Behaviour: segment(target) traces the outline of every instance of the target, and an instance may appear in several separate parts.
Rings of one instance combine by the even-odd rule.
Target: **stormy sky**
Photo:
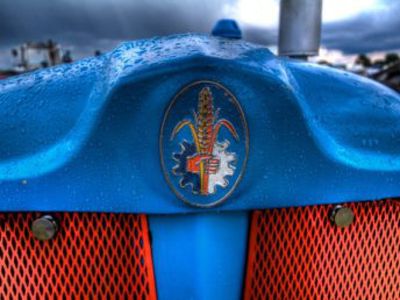
[[[244,33],[245,39],[270,46],[276,46],[279,0],[0,0],[0,67],[9,64],[10,49],[28,41],[45,41],[50,38],[62,44],[63,48],[71,50],[74,59],[92,55],[95,49],[106,51],[110,50],[122,41],[183,32],[209,32],[217,19],[227,17],[237,19]],[[400,1],[394,0],[324,0],[322,43],[325,48],[341,50],[346,54],[365,53],[376,51],[387,51],[400,49]]]

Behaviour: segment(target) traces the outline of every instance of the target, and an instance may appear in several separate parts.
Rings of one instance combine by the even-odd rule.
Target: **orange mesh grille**
[[[30,299],[103,298],[155,299],[156,295],[148,230],[146,216],[140,215],[77,213],[52,214],[59,220],[60,230],[53,240],[42,242],[35,239],[32,234],[30,228],[32,221],[40,214],[30,213],[9,213],[0,215],[0,299]]]
[[[248,254],[247,272],[244,295],[245,299],[389,299],[400,300],[400,201],[394,200],[347,204],[353,210],[356,220],[347,228],[341,229],[330,223],[328,215],[333,206],[316,206],[300,208],[278,209],[266,211],[255,211],[252,216],[252,220]]]

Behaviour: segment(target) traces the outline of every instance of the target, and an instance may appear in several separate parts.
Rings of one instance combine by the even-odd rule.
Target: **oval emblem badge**
[[[199,207],[211,207],[221,203],[232,193],[242,177],[246,164],[249,146],[249,138],[247,125],[243,111],[235,96],[226,88],[218,83],[210,81],[197,81],[186,86],[178,92],[166,110],[161,129],[160,144],[161,161],[165,178],[176,195],[188,204]]]

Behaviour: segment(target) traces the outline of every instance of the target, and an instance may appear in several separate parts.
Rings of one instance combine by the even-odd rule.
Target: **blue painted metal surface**
[[[149,222],[153,240],[152,248],[158,297],[160,299],[174,299],[179,300],[196,299],[200,300],[217,299],[241,299],[242,292],[246,254],[248,224],[248,214],[243,212],[225,212],[225,213],[191,214],[168,216],[149,216]]]
[[[179,213],[199,210],[182,203],[168,187],[164,179],[160,163],[158,139],[165,110],[176,93],[184,86],[196,80],[211,80],[221,83],[235,95],[244,110],[250,133],[250,147],[248,163],[242,181],[227,201],[214,210],[234,210],[366,200],[400,195],[400,96],[391,90],[369,80],[348,73],[310,64],[277,58],[262,46],[210,36],[190,34],[125,43],[112,52],[99,57],[0,81],[0,211],[38,210]]]
[[[222,19],[217,22],[212,31],[212,35],[217,36],[234,39],[241,39],[242,37],[242,33],[236,21],[231,19]]]

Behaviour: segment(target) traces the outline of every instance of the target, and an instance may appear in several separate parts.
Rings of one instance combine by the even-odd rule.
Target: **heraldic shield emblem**
[[[247,159],[249,145],[248,130],[243,110],[234,95],[226,88],[218,83],[210,81],[197,81],[186,86],[176,94],[166,111],[162,125],[160,139],[160,146],[161,160],[164,174],[168,183],[176,195],[185,202],[191,205],[201,207],[210,207],[218,204],[225,200],[232,193],[239,182],[244,171]]]

